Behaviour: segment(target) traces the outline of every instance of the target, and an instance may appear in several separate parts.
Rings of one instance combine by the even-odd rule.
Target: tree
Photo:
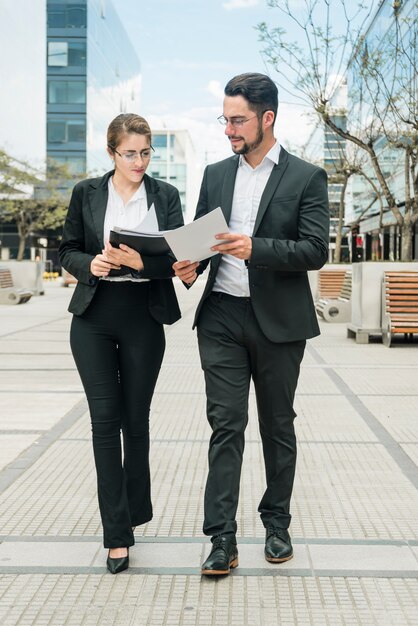
[[[412,259],[412,236],[418,217],[418,183],[417,160],[418,156],[417,79],[418,74],[416,5],[414,1],[403,3],[398,0],[393,3],[392,15],[393,27],[380,40],[378,31],[366,30],[366,24],[374,10],[373,3],[368,9],[362,4],[351,4],[351,10],[345,0],[304,0],[302,8],[291,9],[289,0],[267,0],[268,5],[279,10],[289,25],[293,25],[302,36],[305,46],[288,39],[284,28],[269,28],[266,23],[259,24],[258,28],[266,59],[277,71],[280,88],[292,96],[309,104],[326,126],[342,138],[357,146],[368,155],[373,175],[368,175],[378,188],[395,218],[402,235],[401,259],[406,261]],[[351,109],[348,113],[343,103],[340,111],[349,118],[350,128],[344,129],[334,122],[335,103],[347,69],[352,80],[349,85]],[[397,200],[396,183],[392,159],[397,166],[403,160],[403,173],[402,194],[405,200],[402,211]],[[380,3],[379,11],[384,4],[387,11],[392,3]]]
[[[49,229],[53,230],[62,226],[64,222],[69,198],[69,185],[72,181],[72,177],[65,167],[55,166],[49,170],[49,177],[44,181],[42,173],[32,168],[25,162],[16,160],[0,149],[0,221],[15,222],[19,237],[18,262],[23,259],[27,239],[29,235]]]

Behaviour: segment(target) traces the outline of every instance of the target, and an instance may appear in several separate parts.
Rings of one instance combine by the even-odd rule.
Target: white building
[[[169,182],[179,190],[185,222],[189,222],[193,219],[196,207],[202,175],[202,169],[198,163],[196,153],[188,130],[178,130],[164,129],[152,131],[152,143],[154,150],[148,172],[153,177]]]

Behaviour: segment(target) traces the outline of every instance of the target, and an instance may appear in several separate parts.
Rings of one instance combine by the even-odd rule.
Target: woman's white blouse
[[[122,228],[130,230],[135,230],[143,220],[147,214],[148,208],[145,184],[142,182],[138,189],[126,204],[125,204],[113,185],[112,177],[110,177],[108,183],[108,199],[105,216],[104,225],[104,241],[108,241],[110,230],[116,226]],[[118,277],[104,277],[104,280],[115,281],[127,281],[143,282],[150,279],[134,278],[129,275]]]

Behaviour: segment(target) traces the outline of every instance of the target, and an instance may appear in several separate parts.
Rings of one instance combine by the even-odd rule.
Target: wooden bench
[[[331,270],[321,269],[318,273],[318,299],[329,298],[338,298],[346,275],[346,269],[336,270]]]
[[[10,269],[4,268],[0,268],[0,304],[20,304],[29,301],[33,294],[33,292],[27,289],[19,288],[20,289],[14,287],[12,276]]]
[[[395,335],[403,334],[406,339],[412,339],[413,335],[418,333],[418,271],[401,271],[397,272],[385,272],[382,281],[382,340],[385,346],[390,347],[394,336]]]
[[[321,272],[328,274],[340,274],[335,278],[327,276],[322,279],[322,285],[325,293],[329,293],[333,295],[326,297],[325,294],[315,303],[316,313],[327,322],[349,322],[351,319],[351,305],[352,275],[351,270],[333,271],[321,270],[319,274],[319,292],[321,295]],[[339,289],[337,290],[339,284]]]

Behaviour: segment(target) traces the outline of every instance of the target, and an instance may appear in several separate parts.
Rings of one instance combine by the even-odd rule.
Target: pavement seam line
[[[35,462],[39,459],[50,446],[54,443],[87,411],[87,403],[85,398],[82,398],[50,429],[42,434],[32,445],[27,448],[13,461],[0,471],[0,495]]]
[[[358,395],[356,395],[334,368],[325,368],[324,370],[337,387],[341,393],[347,400],[370,429],[405,476],[412,484],[418,490],[418,471],[416,465],[406,452],[402,449],[397,441],[367,407],[362,401]],[[324,363],[323,359],[315,348],[307,343],[307,349],[313,358],[319,363]]]

